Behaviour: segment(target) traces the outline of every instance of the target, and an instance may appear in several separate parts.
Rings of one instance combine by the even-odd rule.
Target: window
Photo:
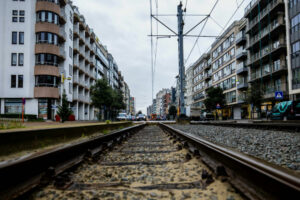
[[[51,44],[58,45],[58,35],[52,33],[40,32],[36,34],[36,42],[37,44],[42,43],[46,43]]]
[[[18,22],[18,10],[13,10],[12,13],[12,22]]]
[[[71,47],[69,47],[69,56],[71,59],[73,55],[73,51]]]
[[[19,44],[24,44],[24,32],[19,32]]]
[[[73,25],[73,15],[71,11],[70,12],[70,21]]]
[[[58,77],[46,75],[40,75],[35,77],[35,86],[38,87],[58,87],[57,78]]]
[[[280,69],[280,59],[275,61],[274,62],[274,71],[276,71]]]
[[[73,67],[70,63],[69,68],[69,75],[72,76],[73,74]]]
[[[72,84],[72,83],[69,83],[69,94],[72,94],[72,89],[73,91]]]
[[[16,66],[17,64],[17,53],[12,53],[11,56],[11,66]]]
[[[59,24],[58,20],[59,18],[60,17],[56,14],[49,11],[39,11],[41,12],[37,12],[37,22],[47,22],[57,24]]]
[[[18,88],[23,88],[23,75],[18,75]]]
[[[24,10],[20,10],[19,13],[19,22],[25,22],[25,11]]]
[[[17,32],[12,32],[12,44],[17,44]]]
[[[48,54],[36,54],[36,64],[39,65],[49,65],[58,66],[58,57],[56,55]]]
[[[73,33],[71,29],[69,29],[69,34],[70,40],[73,40]]]
[[[19,53],[18,61],[18,65],[21,66],[25,65],[24,64],[24,54],[23,53]]]
[[[5,99],[5,114],[18,114],[22,113],[22,99]]]
[[[16,75],[11,75],[11,88],[16,88]]]

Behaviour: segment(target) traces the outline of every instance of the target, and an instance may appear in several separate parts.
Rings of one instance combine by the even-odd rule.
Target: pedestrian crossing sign
[[[283,92],[281,91],[276,91],[275,94],[275,99],[283,99]]]

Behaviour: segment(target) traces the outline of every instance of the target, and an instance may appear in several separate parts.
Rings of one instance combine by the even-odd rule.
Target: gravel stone
[[[187,132],[214,143],[224,146],[236,149],[236,150],[246,154],[260,158],[277,165],[280,165],[284,167],[289,168],[293,170],[300,171],[300,134],[296,133],[280,131],[268,130],[253,129],[245,128],[238,128],[218,126],[208,125],[171,125],[175,128]]]

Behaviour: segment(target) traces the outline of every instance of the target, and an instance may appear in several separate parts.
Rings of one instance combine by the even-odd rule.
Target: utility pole
[[[150,5],[151,27],[151,34],[148,36],[153,37],[157,37],[155,39],[164,38],[178,37],[178,45],[179,67],[179,82],[180,86],[179,88],[180,92],[179,97],[179,104],[180,114],[185,114],[184,102],[185,80],[184,54],[183,45],[183,37],[217,37],[215,36],[209,36],[193,35],[189,35],[189,33],[197,27],[204,22],[205,23],[206,23],[210,15],[211,14],[205,15],[186,15],[185,13],[185,16],[200,16],[204,17],[204,18],[189,30],[185,33],[183,33],[184,22],[183,19],[183,12],[187,12],[182,9],[182,4],[181,0],[180,3],[177,7],[177,15],[175,14],[169,14],[163,15],[159,14],[153,15],[152,12],[152,0],[150,0]],[[171,32],[172,32],[172,35],[153,35],[152,28],[152,18],[154,19],[163,26]],[[177,16],[178,24],[178,33],[171,28],[169,27],[163,22],[159,19],[159,16]],[[153,54],[152,56],[153,50],[153,42],[152,38],[151,39],[151,56],[152,78],[152,82],[153,80]],[[153,89],[153,81],[152,83],[152,91]]]
[[[180,88],[180,98],[179,100],[180,114],[185,114],[184,103],[184,89],[185,71],[184,63],[183,46],[183,26],[184,28],[183,16],[182,3],[181,1],[177,8],[178,29],[178,46],[179,64],[179,70]]]

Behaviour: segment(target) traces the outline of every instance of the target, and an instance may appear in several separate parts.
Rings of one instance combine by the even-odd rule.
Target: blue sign
[[[217,104],[216,107],[218,109],[222,108],[221,107],[220,104]]]
[[[275,94],[275,99],[279,100],[283,99],[283,92],[281,91],[276,91]]]

